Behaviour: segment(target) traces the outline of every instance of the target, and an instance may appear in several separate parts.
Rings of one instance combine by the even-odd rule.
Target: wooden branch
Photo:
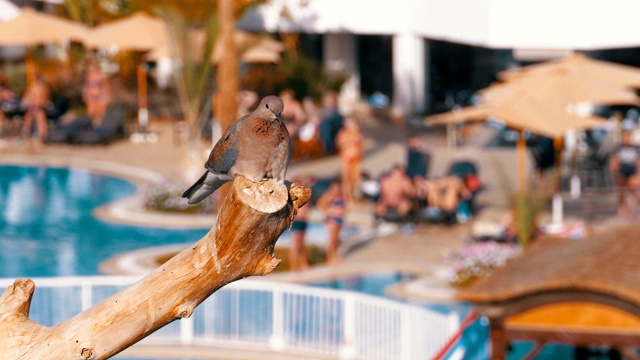
[[[216,290],[229,283],[253,275],[267,275],[281,262],[273,256],[275,242],[294,218],[298,208],[310,200],[311,190],[291,183],[289,188],[272,180],[256,183],[238,176],[219,213],[218,220],[209,233],[194,245],[183,251],[138,282],[89,309],[51,328],[40,325],[28,318],[30,304],[35,285],[30,279],[19,279],[9,286],[0,298],[0,352],[3,358],[12,359],[106,359],[129,347],[153,332],[177,319],[190,316],[196,307]]]

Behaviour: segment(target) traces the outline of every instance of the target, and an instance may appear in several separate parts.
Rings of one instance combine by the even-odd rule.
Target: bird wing
[[[239,126],[247,116],[245,116],[230,125],[225,132],[221,139],[215,145],[211,152],[208,160],[205,164],[205,168],[215,173],[220,173],[227,174],[235,164],[238,157],[237,140],[237,133]]]
[[[192,205],[199,203],[215,191],[221,186],[232,179],[227,174],[218,174],[206,171],[199,180],[183,193],[182,197],[189,199],[188,203]]]

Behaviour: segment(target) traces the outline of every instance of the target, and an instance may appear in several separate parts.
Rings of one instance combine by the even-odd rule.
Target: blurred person
[[[111,90],[108,78],[102,71],[98,63],[94,62],[90,62],[85,73],[85,81],[83,87],[82,95],[86,110],[86,114],[91,120],[94,127],[99,125],[103,120],[111,100]]]
[[[362,176],[362,183],[360,187],[360,190],[364,199],[369,200],[375,202],[379,199],[380,191],[380,185],[378,180],[371,177],[369,173],[363,171]]]
[[[555,169],[556,163],[556,152],[553,138],[541,135],[537,135],[534,137],[535,141],[535,145],[531,147],[531,151],[533,155],[536,170],[539,175],[543,175],[547,172],[551,170]]]
[[[417,176],[412,179],[415,195],[416,200],[417,198],[417,205],[420,209],[429,207],[429,199],[428,197],[433,180],[421,176]]]
[[[613,153],[610,160],[610,168],[618,189],[618,201],[621,213],[627,210],[635,210],[638,200],[638,196],[637,191],[640,184],[640,180],[638,176],[638,169],[640,166],[640,151],[637,146],[632,144],[632,132],[630,128],[626,128],[622,130],[621,139],[621,144]],[[633,201],[631,209],[626,209],[625,204],[625,199],[627,190]]]
[[[328,264],[337,264],[341,262],[338,250],[340,243],[340,232],[344,224],[345,210],[345,200],[342,191],[342,186],[340,180],[333,180],[326,191],[318,200],[318,206],[327,214],[326,225],[329,237],[326,246],[326,260]]]
[[[408,216],[413,207],[413,200],[415,196],[415,191],[412,180],[406,174],[405,168],[401,165],[395,165],[390,173],[380,179],[380,197],[375,205],[375,215],[380,218],[384,218],[390,216],[391,212],[400,217],[404,217]]]
[[[450,175],[437,179],[426,180],[426,195],[429,207],[434,207],[440,210],[444,216],[446,223],[453,223],[462,200],[467,200],[471,199],[471,194],[467,189],[463,180],[454,175]],[[464,214],[470,217],[470,211]]]
[[[85,104],[85,114],[79,116],[71,121],[57,126],[51,130],[48,141],[58,143],[89,144],[106,144],[124,135],[124,128],[128,110],[127,104],[121,99],[123,91],[122,85],[117,82],[112,84],[110,80],[101,70],[97,63],[89,61],[87,66],[82,93],[83,100]],[[111,88],[116,85],[116,89]]]
[[[46,107],[50,99],[49,87],[40,79],[36,79],[32,83],[26,90],[22,100],[21,105],[26,111],[23,120],[22,136],[26,139],[31,137],[33,135],[34,125],[37,130],[38,138],[43,141],[47,140],[48,132],[48,125],[45,107]]]
[[[307,257],[305,242],[306,229],[308,228],[307,215],[311,206],[310,202],[298,210],[296,217],[291,227],[292,237],[292,241],[288,255],[290,267],[291,271],[304,271],[310,267]],[[302,177],[292,178],[292,182],[297,183],[302,186],[310,188],[313,186],[314,180],[308,176],[304,176]]]
[[[622,121],[626,120],[628,120],[631,122],[635,125],[639,124],[638,123],[638,119],[640,115],[640,112],[635,108],[631,108],[626,111],[625,119]]]
[[[364,140],[359,127],[355,119],[351,117],[344,118],[344,126],[339,132],[336,138],[336,144],[341,161],[341,167],[343,194],[349,207],[353,204],[354,197],[359,189],[362,179],[362,160],[364,153]]]
[[[284,105],[284,109],[281,114],[282,120],[285,124],[290,134],[297,134],[299,126],[304,123],[305,119],[305,115],[302,106],[299,101],[295,97],[295,92],[291,89],[288,88],[281,91],[279,95]]]
[[[311,97],[305,97],[302,102],[302,106],[306,119],[302,125],[298,128],[298,132],[294,136],[296,139],[296,144],[293,156],[295,159],[316,158],[322,156],[324,153],[322,142],[320,135],[319,125],[322,119],[321,113]]]
[[[422,151],[419,137],[415,135],[410,135],[407,140],[407,175],[414,180],[417,176],[424,180],[428,172],[429,166],[429,156]]]
[[[322,100],[323,107],[322,108],[322,114],[323,118],[320,127],[320,133],[327,153],[332,155],[335,151],[335,139],[343,124],[343,117],[339,112],[337,108],[337,94],[333,91],[329,90],[324,93]]]
[[[0,78],[0,134],[7,125],[11,125],[9,121],[11,117],[19,112],[20,104],[19,98],[16,93],[12,91],[10,87],[8,78],[5,75]]]
[[[258,104],[260,99],[258,94],[256,92],[247,90],[243,90],[238,93],[237,98],[237,104],[238,102],[237,111],[237,118],[240,118],[245,115],[251,112]]]

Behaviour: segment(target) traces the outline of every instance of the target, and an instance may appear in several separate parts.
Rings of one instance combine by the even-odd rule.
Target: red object
[[[474,192],[480,189],[481,185],[479,177],[475,174],[470,174],[466,176],[465,181],[466,186],[469,191],[473,193]]]
[[[456,343],[461,337],[464,331],[474,322],[475,322],[478,317],[478,315],[475,311],[471,311],[464,319],[461,324],[460,328],[447,342],[443,347],[433,358],[433,360],[439,360],[443,359],[449,353]]]

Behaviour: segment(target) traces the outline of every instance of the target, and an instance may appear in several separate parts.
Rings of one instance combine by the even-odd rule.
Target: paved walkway
[[[428,277],[417,280],[401,289],[394,289],[393,294],[424,300],[445,300],[451,297],[452,289],[448,287],[445,274],[448,256],[459,249],[461,245],[469,236],[469,228],[466,224],[447,227],[439,225],[420,225],[414,229],[405,228],[397,229],[381,228],[378,237],[348,254],[343,264],[333,267],[321,267],[299,274],[275,274],[269,279],[288,281],[304,281],[343,274],[380,270],[392,270],[416,273]],[[184,179],[186,145],[175,143],[171,124],[166,122],[155,122],[151,130],[158,133],[160,140],[156,143],[135,144],[128,141],[122,141],[106,146],[79,147],[64,145],[39,146],[8,139],[0,140],[0,162],[19,163],[34,163],[63,166],[82,167],[127,177],[140,185],[171,179]],[[477,162],[481,171],[480,176],[486,188],[477,199],[482,208],[506,208],[509,202],[509,189],[513,189],[515,182],[515,155],[513,149],[479,149],[478,144],[455,150],[447,150],[444,134],[440,131],[430,131],[420,138],[432,154],[431,175],[443,175],[453,159],[467,158]],[[366,157],[362,168],[376,177],[396,163],[403,163],[405,158],[404,127],[398,124],[379,122],[364,128],[366,139]],[[339,175],[339,161],[335,156],[310,162],[292,164],[288,174],[305,173],[324,177]],[[371,208],[363,205],[356,214],[351,214],[350,219],[372,224]],[[489,129],[479,127],[472,138],[476,140],[491,135]],[[154,215],[148,214],[140,219],[154,225]],[[195,220],[193,226],[205,226],[211,219]],[[119,203],[118,212],[137,205]],[[203,157],[208,153],[208,149],[203,149]],[[97,213],[107,217],[111,215],[102,212]],[[166,221],[162,217],[155,225]]]

